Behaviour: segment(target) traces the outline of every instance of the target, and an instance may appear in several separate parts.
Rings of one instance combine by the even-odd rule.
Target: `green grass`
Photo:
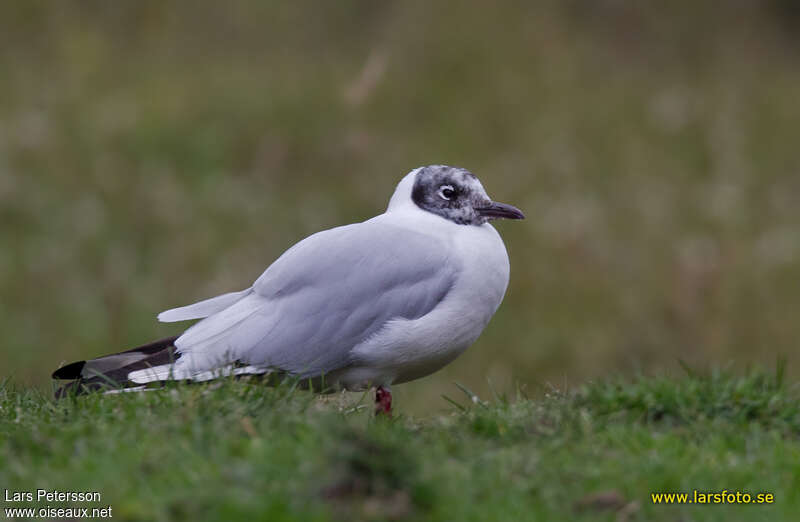
[[[680,379],[651,377],[590,383],[572,391],[544,390],[531,397],[480,399],[455,388],[451,400],[459,405],[424,419],[401,415],[391,420],[372,418],[369,396],[345,395],[322,398],[286,385],[270,389],[254,383],[229,381],[215,386],[179,386],[147,393],[84,397],[56,402],[36,391],[2,387],[0,397],[0,485],[13,490],[55,489],[100,491],[102,502],[81,507],[112,506],[115,520],[658,520],[795,520],[800,501],[800,393],[778,372],[754,370],[737,375],[722,370],[703,375],[692,372]],[[774,505],[653,506],[651,491],[693,491],[773,492]]]

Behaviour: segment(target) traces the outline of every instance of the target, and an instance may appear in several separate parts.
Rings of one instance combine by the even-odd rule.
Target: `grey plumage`
[[[362,224],[343,226],[315,234],[295,245],[270,266],[238,302],[188,329],[175,343],[179,353],[188,356],[178,361],[178,366],[201,371],[233,360],[303,376],[318,375],[348,366],[351,349],[372,336],[392,319],[416,319],[426,314],[444,298],[452,284],[458,267],[448,256],[447,250],[433,238],[422,233],[374,221],[369,221]]]

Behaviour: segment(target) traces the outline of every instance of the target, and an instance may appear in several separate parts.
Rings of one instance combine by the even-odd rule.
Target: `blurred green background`
[[[506,300],[478,343],[441,373],[396,389],[401,410],[419,412],[448,407],[439,395],[454,393],[454,379],[486,396],[490,387],[510,392],[519,384],[568,386],[605,375],[680,371],[678,359],[694,366],[772,364],[782,354],[795,367],[800,328],[800,11],[792,1],[671,2],[649,4],[623,1],[465,2],[347,2],[10,1],[0,4],[0,366],[16,382],[49,387],[49,373],[61,363],[122,349],[178,332],[179,326],[156,323],[156,312],[248,285],[284,250],[310,233],[382,213],[397,181],[412,168],[434,162],[463,166],[478,174],[491,196],[523,208],[527,221],[497,224],[509,250],[513,274]]]

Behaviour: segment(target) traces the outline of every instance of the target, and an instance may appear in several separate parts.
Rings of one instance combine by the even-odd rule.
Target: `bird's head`
[[[398,186],[389,208],[402,203],[408,204],[409,197],[412,204],[423,210],[440,216],[459,225],[481,225],[493,219],[503,218],[512,219],[524,219],[523,213],[517,208],[507,204],[492,201],[477,178],[466,169],[442,165],[432,165],[415,169],[404,178]]]

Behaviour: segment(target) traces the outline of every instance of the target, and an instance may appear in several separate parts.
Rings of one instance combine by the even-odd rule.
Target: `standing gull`
[[[502,301],[509,279],[509,260],[503,241],[489,221],[500,218],[523,219],[523,213],[513,206],[491,201],[477,177],[463,168],[435,165],[415,169],[400,181],[384,213],[366,221],[319,232],[297,243],[270,265],[251,287],[160,313],[158,318],[162,323],[202,319],[177,336],[115,354],[67,365],[53,372],[53,378],[73,380],[57,392],[60,397],[70,390],[83,391],[105,388],[114,383],[121,389],[137,390],[170,380],[204,381],[231,375],[261,375],[277,373],[311,380],[320,389],[364,390],[376,386],[376,412],[391,413],[391,384],[406,382],[431,374],[452,361],[477,339]]]

